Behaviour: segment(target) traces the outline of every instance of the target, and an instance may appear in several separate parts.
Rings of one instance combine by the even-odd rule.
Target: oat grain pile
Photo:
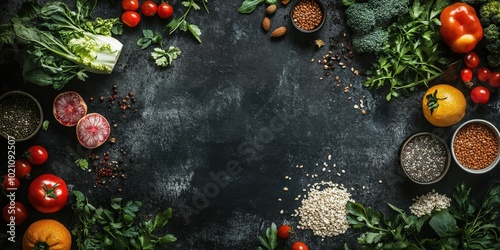
[[[297,210],[300,217],[298,229],[308,229],[312,230],[313,234],[320,237],[335,236],[345,233],[349,228],[349,224],[346,218],[347,214],[346,205],[347,201],[352,201],[350,198],[350,194],[343,185],[340,185],[335,183],[322,181],[322,182],[313,184],[306,197],[302,201],[301,207]]]

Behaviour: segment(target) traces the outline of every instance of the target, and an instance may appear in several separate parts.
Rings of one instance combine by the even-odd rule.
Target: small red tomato
[[[174,11],[173,7],[169,3],[163,2],[158,7],[157,13],[160,18],[164,18],[164,19],[168,18],[172,16]]]
[[[29,178],[32,168],[31,164],[28,161],[20,159],[16,159],[15,162],[15,175],[20,179]]]
[[[27,211],[25,207],[21,202],[15,201],[14,202],[10,201],[12,202],[8,204],[3,208],[2,212],[2,216],[5,221],[8,222],[14,221],[15,225],[21,225],[27,218]]]
[[[46,149],[42,146],[38,145],[33,145],[28,148],[26,152],[26,158],[31,164],[36,165],[41,165],[45,163],[47,161],[48,157],[48,153]]]
[[[488,83],[491,87],[496,88],[500,88],[500,72],[491,72],[490,77],[488,81]]]
[[[479,66],[480,62],[479,56],[474,52],[468,52],[464,57],[464,62],[467,67],[471,69],[473,69]]]
[[[138,0],[122,0],[122,9],[125,11],[134,11],[138,10],[140,4]]]
[[[154,16],[156,13],[158,8],[156,3],[150,0],[146,0],[142,5],[141,7],[141,11],[144,16]]]
[[[292,246],[292,250],[308,250],[307,244],[306,246],[303,242],[297,241],[299,242],[295,242]]]
[[[11,175],[9,178],[9,175],[5,175],[4,174],[2,187],[4,191],[8,192],[17,190],[18,187],[19,189],[20,184],[20,180],[16,177]]]
[[[123,23],[127,26],[132,28],[137,26],[139,23],[141,18],[140,17],[139,13],[135,11],[127,11],[123,13],[121,18]]]
[[[480,104],[486,104],[488,101],[490,96],[490,92],[489,89],[483,86],[475,86],[471,91],[470,95],[473,102]]]
[[[465,83],[471,82],[473,78],[473,73],[471,69],[467,68],[463,68],[460,75],[461,76],[461,80]]]
[[[279,238],[284,239],[288,239],[290,237],[292,230],[290,226],[288,225],[281,225],[278,229],[278,233],[277,233]]]
[[[476,73],[478,80],[484,82],[488,81],[490,77],[490,70],[488,68],[482,67],[483,68],[479,68]]]

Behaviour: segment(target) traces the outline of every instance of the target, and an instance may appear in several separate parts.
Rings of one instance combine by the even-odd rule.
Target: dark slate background
[[[73,162],[90,152],[79,146],[74,129],[64,127],[56,122],[52,115],[52,101],[59,91],[23,82],[17,63],[3,66],[0,91],[23,90],[33,95],[39,100],[50,123],[48,131],[40,131],[32,140],[16,144],[18,155],[30,145],[41,144],[48,149],[50,156],[47,164],[33,168],[34,177],[44,173],[60,175],[73,189],[84,191],[93,205],[108,207],[113,197],[142,201],[141,218],[148,218],[168,207],[174,208],[174,215],[166,230],[179,238],[171,249],[254,249],[258,244],[258,236],[271,222],[298,225],[298,218],[290,216],[301,203],[293,199],[309,185],[323,180],[346,185],[355,201],[387,212],[387,202],[407,210],[412,198],[433,190],[450,195],[457,182],[464,181],[473,188],[476,197],[499,176],[499,169],[480,176],[467,175],[453,163],[446,177],[437,184],[424,186],[414,184],[402,176],[398,170],[397,155],[400,145],[407,136],[422,131],[438,133],[448,142],[459,124],[446,128],[434,128],[423,117],[420,105],[424,89],[389,102],[385,100],[385,91],[372,92],[362,87],[363,77],[352,74],[348,68],[331,70],[333,77],[325,77],[325,71],[317,61],[330,50],[342,54],[342,42],[347,46],[349,41],[343,15],[344,7],[336,0],[324,1],[328,11],[325,26],[317,33],[304,35],[293,29],[288,14],[288,7],[281,7],[272,17],[272,27],[285,25],[289,31],[282,39],[273,39],[261,29],[260,23],[264,15],[264,5],[248,16],[235,12],[242,1],[209,1],[210,14],[192,10],[187,20],[198,25],[202,32],[200,44],[189,34],[178,31],[168,36],[163,29],[168,21],[145,17],[137,28],[125,28],[123,36],[116,37],[124,44],[123,51],[112,75],[91,75],[87,82],[71,81],[63,90],[76,90],[86,99],[89,112],[98,112],[120,125],[111,134],[118,139],[115,144],[107,143],[91,152],[101,155],[108,150],[115,158],[121,148],[136,160],[126,163],[127,180],[114,180],[107,186],[94,188],[96,174],[80,170]],[[135,43],[142,35],[143,28],[163,32],[163,47],[178,46],[183,54],[167,69],[156,68],[149,54],[153,47],[142,51]],[[311,249],[340,249],[346,241],[353,246],[359,233],[351,229],[344,235],[322,239],[313,235],[310,230],[297,230],[290,241],[282,243],[281,250],[297,239],[306,242]],[[16,240],[20,242],[25,229],[32,222],[41,218],[56,218],[70,228],[75,222],[70,204],[56,214],[40,214],[29,205],[25,197],[30,180],[24,180],[16,197],[29,208],[28,222],[17,228]],[[132,89],[137,101],[125,114],[117,107],[108,110],[108,103],[96,100],[101,96],[109,96],[115,83],[122,98]],[[489,105],[469,109],[462,122],[474,118],[484,118],[498,126],[499,101],[495,92]],[[121,16],[119,0],[112,1],[100,1],[93,15],[106,18]],[[20,1],[1,1],[1,22],[6,22],[20,6]],[[362,71],[367,68],[365,58],[356,56],[348,61],[351,66]],[[183,10],[180,1],[171,1],[178,17]],[[363,99],[367,115],[353,107]],[[316,49],[314,39],[322,39],[328,46]],[[329,163],[330,173],[321,171],[324,162]],[[7,244],[2,249],[16,249],[15,245]],[[344,93],[343,88],[351,84],[350,92]],[[342,81],[337,87],[336,74]],[[68,0],[69,5],[73,8],[74,2]],[[234,172],[228,173],[227,164]],[[337,175],[344,168],[345,174]],[[8,203],[4,196],[2,204]]]

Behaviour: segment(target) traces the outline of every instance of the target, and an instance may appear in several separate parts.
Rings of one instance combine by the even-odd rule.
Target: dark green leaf
[[[430,218],[429,224],[439,236],[443,238],[446,237],[455,235],[459,229],[457,223],[455,219],[450,212],[446,209],[445,209],[434,214],[431,219]]]
[[[76,0],[76,4],[77,14],[81,20],[86,20],[91,18],[91,15],[97,3],[97,0]]]
[[[172,214],[172,208],[169,208],[160,213],[155,216],[154,225],[154,229],[162,228],[166,225],[167,225],[169,219],[171,218]]]
[[[158,237],[158,242],[161,244],[167,244],[174,243],[177,239],[174,235],[170,234],[167,234],[163,236],[159,238]]]
[[[279,1],[277,0],[265,0],[265,3],[268,5],[278,5],[279,3]]]
[[[257,7],[258,6],[266,1],[267,0],[244,0],[242,4],[237,10],[239,13],[244,14],[248,14],[253,12]]]
[[[188,28],[191,33],[196,39],[200,44],[201,42],[201,37],[200,39],[201,32],[202,31],[198,28],[199,27],[193,24],[189,24]]]

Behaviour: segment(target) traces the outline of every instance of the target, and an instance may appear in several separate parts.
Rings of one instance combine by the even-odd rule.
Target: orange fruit
[[[447,84],[437,84],[428,89],[422,99],[422,109],[425,117],[432,125],[439,127],[447,127],[457,123],[465,116],[466,108],[466,100],[464,95],[459,89]]]
[[[22,242],[23,250],[41,249],[60,250],[70,250],[72,241],[70,232],[64,225],[57,221],[52,219],[41,219],[31,224],[27,229],[24,234]]]

